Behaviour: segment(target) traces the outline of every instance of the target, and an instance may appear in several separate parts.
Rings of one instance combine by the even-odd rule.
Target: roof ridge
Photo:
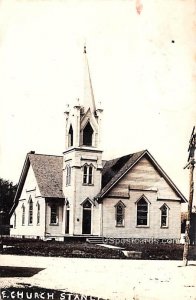
[[[111,160],[116,160],[126,156],[131,155],[142,153],[148,151],[147,149],[139,151],[131,153],[130,153],[120,156],[110,159],[106,160],[108,159],[105,159],[106,162],[113,161]]]
[[[37,153],[28,153],[28,155],[32,155],[37,156],[35,155],[39,156],[38,155],[42,156],[46,156],[59,157],[63,157],[63,155],[57,155],[53,154],[55,155],[51,154],[47,154]]]

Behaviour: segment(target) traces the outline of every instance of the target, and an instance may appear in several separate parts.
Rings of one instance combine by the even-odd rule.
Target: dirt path
[[[110,299],[117,299],[121,300],[126,299],[148,300],[163,299],[196,299],[196,262],[190,262],[188,267],[182,267],[182,262],[176,261],[160,261],[126,260],[115,260],[68,258],[57,258],[24,256],[6,255],[0,255],[0,265],[44,268],[44,270],[29,278],[0,278],[0,287],[16,285],[22,282],[46,288],[59,289],[86,295],[92,295]]]

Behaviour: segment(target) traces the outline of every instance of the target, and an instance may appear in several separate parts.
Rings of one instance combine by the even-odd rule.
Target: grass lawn
[[[92,258],[115,259],[128,259],[122,252],[121,250],[117,249],[105,248],[105,247],[87,243],[85,242],[74,241],[61,242],[51,241],[47,241],[24,239],[4,238],[4,245],[11,246],[4,249],[3,253],[6,254],[29,255],[42,256],[67,257],[77,257]],[[137,251],[141,251],[142,255],[141,259],[162,260],[182,260],[183,250],[183,245],[177,244],[122,244],[121,246],[127,250]]]

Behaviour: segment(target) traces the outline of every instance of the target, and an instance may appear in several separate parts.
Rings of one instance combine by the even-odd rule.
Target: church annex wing
[[[18,201],[21,195],[28,172],[30,165],[31,165],[38,185],[41,196],[45,198],[58,198],[62,199],[64,196],[62,190],[63,180],[62,176],[63,162],[63,156],[48,155],[40,154],[36,154],[32,151],[27,154],[21,174],[19,181],[18,187],[16,193],[13,206],[10,212],[11,216],[18,203]]]
[[[144,157],[147,157],[151,162],[155,168],[158,172],[166,181],[176,194],[181,200],[182,203],[187,201],[187,200],[177,187],[165,172],[160,166],[154,158],[149,152],[148,150],[145,150],[138,152],[117,158],[112,160],[106,161],[103,168],[102,177],[102,189],[99,194],[95,197],[99,201],[105,197],[108,193],[122,177],[136,165],[138,161]]]

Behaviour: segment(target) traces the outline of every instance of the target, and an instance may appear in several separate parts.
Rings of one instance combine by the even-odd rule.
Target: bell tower
[[[102,155],[101,144],[101,125],[103,109],[99,106],[95,104],[95,102],[87,55],[86,45],[83,52],[84,58],[84,85],[83,89],[84,93],[82,104],[78,98],[71,108],[68,104],[65,111],[65,150],[63,153],[63,190],[67,205],[64,206],[69,208],[69,224],[65,223],[66,228],[68,225],[70,235],[90,234],[97,234],[96,221],[95,223],[93,218],[95,218],[98,204],[94,202],[94,198],[101,188]],[[68,214],[65,210],[64,215],[65,219]]]

